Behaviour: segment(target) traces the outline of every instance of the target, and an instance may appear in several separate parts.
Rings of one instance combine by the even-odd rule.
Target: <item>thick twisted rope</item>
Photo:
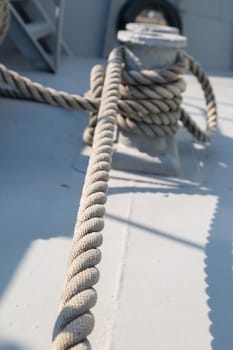
[[[73,94],[69,94],[65,92],[46,87],[38,83],[34,83],[29,79],[18,74],[17,72],[7,69],[4,65],[0,64],[0,81],[1,81],[9,86],[6,88],[2,88],[0,92],[5,96],[12,97],[16,97],[23,98],[53,105],[58,106],[69,109],[75,109],[79,111],[85,110],[89,111],[93,111],[97,112],[100,104],[100,99],[90,98],[88,96],[84,97],[77,95]]]
[[[184,52],[180,52],[177,57],[177,62],[172,66],[165,69],[156,70],[145,70],[141,71],[129,70],[124,69],[120,88],[119,113],[117,116],[117,123],[119,127],[129,132],[152,137],[162,136],[176,134],[178,127],[178,123],[180,120],[190,133],[197,139],[203,142],[207,142],[211,140],[215,133],[217,128],[217,110],[215,98],[209,79],[200,66],[198,62]],[[197,124],[192,119],[188,112],[181,108],[182,96],[186,86],[182,76],[189,69],[200,83],[204,93],[207,109],[207,130],[201,130]],[[84,140],[87,144],[91,144],[91,137],[88,129],[91,128],[93,134],[96,120],[93,114],[84,134]],[[85,137],[89,133],[89,138]]]
[[[85,95],[87,96],[89,95],[95,98],[100,98],[102,94],[103,84],[104,82],[105,72],[104,68],[100,65],[95,65],[97,66],[94,66],[91,72],[90,85],[90,92]],[[88,127],[84,130],[83,137],[84,142],[90,145],[92,144],[94,134],[97,120],[97,113],[93,112],[91,112],[89,120]]]
[[[148,70],[138,75],[136,71],[124,71],[124,78],[121,85],[121,100],[127,102],[127,105],[133,105],[133,101],[136,100],[139,105],[137,109],[132,113],[122,111],[117,117],[117,123],[121,129],[141,135],[145,135],[151,137],[170,135],[176,133],[178,126],[179,114],[179,110],[182,97],[182,93],[185,89],[186,85],[181,75],[187,68],[187,62],[178,54],[176,64],[172,67],[158,71],[154,74]]]
[[[75,228],[71,253],[69,261],[63,296],[60,307],[60,311],[55,325],[53,339],[53,345],[52,349],[60,350],[71,349],[83,350],[90,349],[90,345],[86,338],[93,328],[94,322],[93,316],[89,310],[95,305],[97,296],[93,286],[98,281],[99,275],[98,271],[95,266],[100,261],[101,255],[98,249],[102,241],[102,236],[100,232],[104,225],[103,218],[105,210],[104,205],[106,201],[107,184],[111,167],[112,154],[113,148],[113,135],[117,110],[117,103],[119,96],[119,88],[122,56],[120,49],[114,49],[110,55],[106,72],[106,78],[104,82],[103,91],[93,143],[93,149],[90,158],[83,190],[77,222]]]
[[[117,115],[117,123],[119,127],[128,131],[151,137],[155,137],[175,134],[177,132],[179,119],[192,135],[200,141],[207,142],[214,136],[217,126],[217,108],[214,93],[208,78],[200,66],[198,62],[184,52],[180,52],[177,57],[177,62],[173,66],[156,71],[152,70],[137,71],[124,69],[120,86],[120,97],[118,101],[119,112]],[[43,86],[28,79],[11,70],[8,70],[4,65],[0,65],[0,80],[8,86],[6,87],[0,87],[0,93],[2,96],[15,98],[23,98],[66,108],[91,111],[88,127],[84,130],[83,140],[91,146],[95,129],[101,93],[103,86],[105,71],[103,67],[99,66],[94,67],[91,77],[91,90],[83,96],[68,93]],[[197,78],[200,83],[204,93],[207,109],[207,129],[202,131],[188,113],[181,107],[182,95],[185,89],[185,82],[181,76],[188,68]]]
[[[207,127],[206,131],[201,130],[197,124],[193,120],[189,114],[182,108],[181,111],[180,119],[189,132],[198,140],[204,142],[208,142],[212,139],[216,132],[217,128],[217,108],[215,96],[210,82],[208,77],[202,69],[199,63],[192,57],[184,53],[185,56],[188,60],[189,65],[189,69],[197,79],[201,86],[204,93],[207,110]]]

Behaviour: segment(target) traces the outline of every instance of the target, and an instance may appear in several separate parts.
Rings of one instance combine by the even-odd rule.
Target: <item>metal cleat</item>
[[[126,171],[139,172],[169,176],[173,176],[178,174],[180,169],[180,164],[176,140],[174,135],[154,137],[143,136],[131,133],[118,127],[117,136],[117,141],[114,148],[113,163],[113,168]],[[167,67],[172,65],[176,62],[177,52],[187,46],[187,41],[186,37],[179,35],[175,28],[148,25],[133,23],[127,24],[127,30],[118,32],[118,39],[131,53],[125,56],[127,68],[137,70],[146,69],[153,70]]]

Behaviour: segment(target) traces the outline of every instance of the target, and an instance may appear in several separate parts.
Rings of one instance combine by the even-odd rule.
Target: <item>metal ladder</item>
[[[54,4],[54,21],[50,19],[42,5],[41,5],[39,0],[11,0],[9,5],[11,14],[11,22],[9,30],[9,36],[21,52],[36,69],[44,70],[52,72],[56,72],[59,66],[61,51],[62,47],[66,53],[69,53],[69,49],[62,39],[63,16],[64,10],[64,0],[53,0]]]

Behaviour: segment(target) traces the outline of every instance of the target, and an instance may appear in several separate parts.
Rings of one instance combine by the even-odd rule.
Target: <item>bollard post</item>
[[[126,29],[130,31],[143,32],[156,33],[160,32],[158,33],[176,34],[179,34],[179,32],[178,28],[167,26],[151,24],[136,23],[134,22],[132,23],[127,23],[126,25]]]
[[[173,176],[178,174],[180,169],[180,163],[176,141],[174,136],[164,136],[154,138],[133,134],[119,128],[117,134],[117,141],[114,148],[113,161],[113,168],[121,170],[169,176]],[[127,25],[127,30],[118,32],[118,39],[124,46],[130,50],[131,54],[126,57],[126,63],[129,69],[154,69],[165,68],[175,63],[178,50],[185,48],[187,43],[186,37],[179,35],[175,28],[141,24],[137,23],[131,23]]]

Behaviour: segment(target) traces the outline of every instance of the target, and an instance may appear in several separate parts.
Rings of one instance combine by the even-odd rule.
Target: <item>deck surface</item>
[[[101,279],[97,286],[99,296],[97,305],[93,310],[96,317],[96,327],[90,338],[94,350],[137,350],[146,349],[169,350],[233,350],[233,281],[232,277],[233,209],[233,73],[211,74],[219,108],[219,131],[213,143],[205,147],[194,141],[186,131],[181,129],[177,136],[182,167],[179,178],[135,177],[113,171],[110,183],[102,250],[103,256],[100,266]],[[63,285],[74,225],[84,179],[83,171],[76,170],[87,161],[80,156],[83,146],[81,136],[89,115],[36,103],[2,99],[0,118],[0,217],[0,350],[41,350],[50,348],[52,330]],[[49,86],[76,93],[82,93],[88,89],[90,68],[97,60],[68,60],[64,62],[57,76],[32,72],[27,68],[20,68],[28,76]],[[198,85],[193,78],[187,77],[188,85],[184,105],[203,126],[203,97]]]

